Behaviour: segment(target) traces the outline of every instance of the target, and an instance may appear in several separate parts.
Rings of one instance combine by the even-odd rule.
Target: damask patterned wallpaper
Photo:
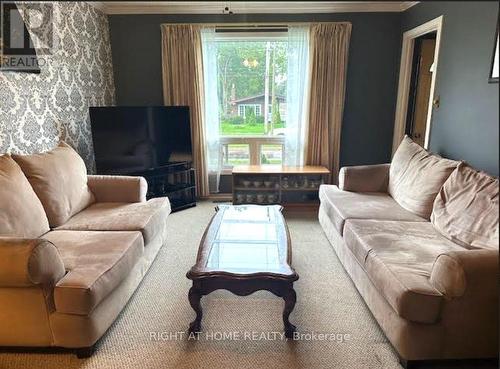
[[[12,72],[0,72],[0,153],[13,152],[22,154],[46,151],[56,146],[59,140],[64,140],[74,147],[84,159],[89,170],[93,172],[94,160],[88,106],[99,106],[114,105],[115,97],[109,29],[107,16],[84,2],[53,2],[55,47],[52,55],[44,56],[46,64],[42,66],[40,74],[35,74]]]

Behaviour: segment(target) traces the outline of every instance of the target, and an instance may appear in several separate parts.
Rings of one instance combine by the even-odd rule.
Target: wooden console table
[[[233,204],[259,204],[266,205],[271,204],[292,205],[315,205],[319,204],[318,194],[319,186],[325,182],[326,176],[330,173],[327,168],[320,166],[292,166],[270,165],[247,165],[243,166],[235,166],[232,171],[233,183]]]

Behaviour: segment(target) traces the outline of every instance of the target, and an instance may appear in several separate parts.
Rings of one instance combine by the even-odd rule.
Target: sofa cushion
[[[2,263],[0,269],[0,285],[2,288],[23,287],[33,288],[36,284],[49,289],[53,287],[57,281],[63,277],[65,273],[64,267],[56,248],[52,243],[40,238],[32,239],[12,237],[0,237],[0,259]]]
[[[139,231],[143,234],[145,246],[158,235],[162,235],[166,224],[166,219],[170,212],[170,204],[168,198],[155,198],[146,202],[130,203],[114,203],[110,202],[102,203],[96,203],[74,216],[65,224],[56,229],[61,230],[100,231]]]
[[[67,273],[56,285],[54,293],[55,306],[58,312],[72,314],[87,315],[117,287],[128,275],[144,252],[143,240],[140,232],[96,232],[52,231],[43,236],[57,247]]]
[[[490,176],[483,172],[477,171],[463,163],[451,175],[445,183],[435,200],[431,217],[431,221],[438,231],[449,239],[465,247],[472,248],[482,248],[499,249],[499,179]]]
[[[425,222],[426,220],[404,209],[396,203],[392,197],[385,193],[368,192],[363,193],[343,191],[334,185],[321,185],[319,192],[320,200],[322,205],[337,231],[342,235],[344,231],[344,224],[347,219],[372,219],[387,220],[406,221]]]
[[[346,244],[378,290],[397,313],[401,317],[415,322],[428,323],[435,323],[439,317],[440,307],[443,299],[442,295],[429,280],[434,262],[439,255],[446,252],[464,249],[440,235],[429,222],[411,222],[364,220],[348,220],[345,227],[344,236]]]
[[[49,230],[49,226],[46,214],[40,201],[21,169],[9,155],[1,155],[0,161],[0,235],[27,238],[37,238]]]
[[[67,144],[61,143],[59,146],[48,152],[38,154],[26,155],[11,155],[22,169],[40,200],[45,210],[51,227],[56,227],[65,223],[69,218],[94,202],[94,197],[87,185],[87,173],[85,165],[80,156]]]
[[[444,183],[452,172],[457,166],[459,162],[442,158],[436,155],[431,154],[415,143],[410,138],[406,136],[395,153],[392,161],[389,173],[389,183],[388,190],[390,195],[404,208],[424,218],[429,219],[432,211],[433,203],[439,191]]]

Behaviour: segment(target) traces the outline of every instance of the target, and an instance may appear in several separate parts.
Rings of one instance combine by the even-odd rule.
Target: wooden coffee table
[[[299,277],[292,267],[292,252],[289,232],[279,205],[266,206],[252,205],[224,205],[216,208],[217,212],[213,217],[204,234],[199,247],[196,263],[187,274],[187,278],[192,280],[193,284],[189,291],[189,301],[191,306],[196,313],[196,319],[189,325],[189,332],[197,332],[201,330],[202,311],[200,302],[201,297],[219,289],[224,289],[240,296],[247,296],[259,290],[266,290],[284,299],[283,321],[285,334],[288,338],[292,337],[296,327],[288,321],[296,302],[296,293],[293,288],[293,284]]]

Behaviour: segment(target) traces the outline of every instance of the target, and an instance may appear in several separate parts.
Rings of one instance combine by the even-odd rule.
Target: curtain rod
[[[204,26],[227,27],[235,27],[235,26],[252,28],[251,27],[267,26],[286,27],[290,25],[309,25],[313,23],[318,23],[316,22],[292,22],[294,21],[286,22],[261,22],[255,21],[257,22],[211,22],[207,23],[203,22],[174,22],[176,23],[170,22],[162,23],[162,25],[199,25]]]

